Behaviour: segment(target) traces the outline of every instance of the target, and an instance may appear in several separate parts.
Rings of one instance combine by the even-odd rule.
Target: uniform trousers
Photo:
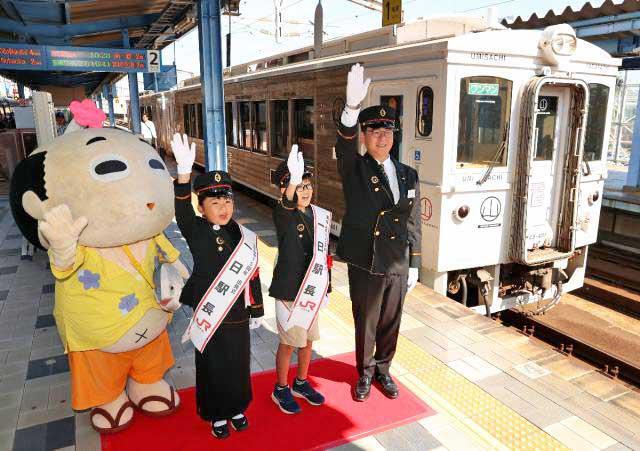
[[[356,365],[359,375],[373,377],[376,373],[385,375],[389,375],[389,368],[396,349],[400,326],[403,304],[407,289],[407,275],[388,274],[384,275],[376,275],[353,265],[348,265],[349,290],[352,303],[352,311],[355,325]]]

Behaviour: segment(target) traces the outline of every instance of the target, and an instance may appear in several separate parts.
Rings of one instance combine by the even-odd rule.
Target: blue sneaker
[[[307,380],[300,381],[296,378],[292,386],[293,396],[303,398],[312,405],[317,406],[322,405],[325,401],[324,396],[318,392],[309,384]]]
[[[277,383],[271,396],[272,400],[278,405],[281,411],[287,414],[296,414],[300,412],[301,408],[293,397],[289,385],[284,388],[279,388]]]

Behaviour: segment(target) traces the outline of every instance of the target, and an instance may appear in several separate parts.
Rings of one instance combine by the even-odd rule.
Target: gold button
[[[390,236],[391,241],[392,240],[395,240],[396,237],[394,236]]]
[[[394,222],[399,222],[399,219],[398,218],[394,218]]]
[[[385,212],[383,210],[380,214],[380,216],[384,216]]]
[[[221,246],[219,246],[218,249],[219,252],[222,252],[223,251],[223,247]]]
[[[379,236],[380,234],[380,233],[377,229],[375,232],[375,236]]]
[[[413,201],[411,201],[410,200],[409,205],[412,205]]]
[[[379,188],[377,187],[373,189],[375,190],[373,191],[378,192],[379,190]]]
[[[303,235],[301,234],[297,235],[300,237],[298,238],[303,238]]]

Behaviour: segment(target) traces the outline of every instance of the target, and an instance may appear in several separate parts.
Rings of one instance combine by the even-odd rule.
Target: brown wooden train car
[[[279,190],[273,183],[273,173],[280,163],[287,157],[292,145],[297,144],[304,155],[306,163],[315,176],[314,192],[316,204],[334,212],[334,221],[340,221],[345,207],[335,160],[336,120],[343,106],[348,66],[340,66],[268,78],[231,82],[225,82],[225,121],[229,171],[234,181],[276,199],[280,196]],[[201,86],[197,84],[174,91],[143,96],[140,100],[141,109],[153,119],[157,129],[159,147],[170,153],[171,136],[176,132],[185,133],[196,143],[196,163],[204,167],[204,149]]]

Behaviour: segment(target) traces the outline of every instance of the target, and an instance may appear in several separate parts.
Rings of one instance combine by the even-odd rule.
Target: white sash
[[[281,317],[280,326],[286,331],[295,326],[299,326],[305,329],[309,330],[318,313],[327,293],[329,282],[327,259],[329,251],[329,241],[331,221],[331,212],[311,204],[314,220],[314,249],[313,256],[288,316],[289,317]]]
[[[239,224],[241,235],[240,241],[227,261],[204,295],[198,305],[183,337],[183,342],[190,339],[198,350],[202,353],[211,338],[226,316],[238,297],[245,289],[258,264],[258,247],[256,234]]]

